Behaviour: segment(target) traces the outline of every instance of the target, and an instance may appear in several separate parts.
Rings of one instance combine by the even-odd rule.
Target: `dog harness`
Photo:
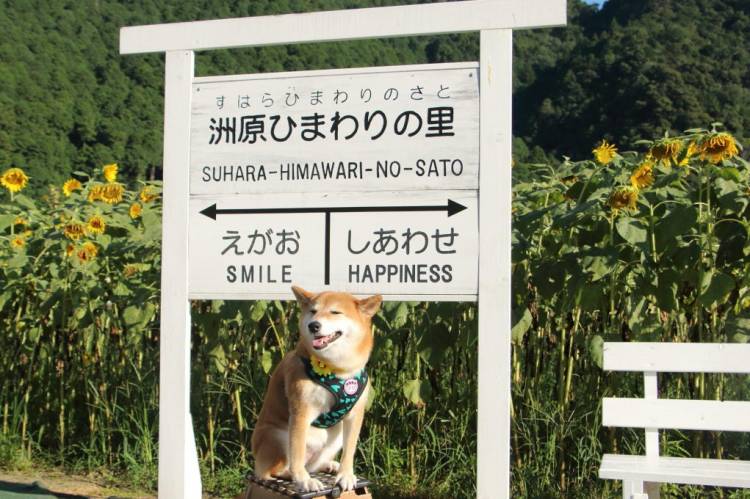
[[[321,375],[315,372],[310,359],[300,357],[304,365],[307,376],[313,381],[327,389],[334,397],[334,403],[332,407],[329,411],[318,416],[312,423],[313,426],[320,428],[328,428],[340,422],[346,414],[348,414],[363,393],[368,381],[368,375],[364,369],[360,370],[354,377],[346,379],[341,379],[332,374]]]

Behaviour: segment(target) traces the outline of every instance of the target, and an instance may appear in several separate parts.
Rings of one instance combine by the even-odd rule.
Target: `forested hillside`
[[[551,155],[584,155],[603,136],[622,144],[669,129],[679,130],[720,120],[741,138],[747,135],[750,104],[750,3],[746,0],[609,0],[600,11],[577,0],[569,0],[569,27],[515,33],[515,155],[521,160]],[[419,2],[399,0],[240,0],[218,2],[204,0],[138,0],[123,2],[100,0],[2,0],[0,7],[0,167],[21,166],[34,178],[59,183],[76,170],[88,171],[107,162],[118,162],[124,175],[131,177],[158,177],[161,157],[163,56],[157,55],[119,56],[118,48],[119,27],[130,25]],[[477,35],[443,36],[209,52],[197,56],[198,74],[291,70],[314,68],[400,64],[477,59]]]

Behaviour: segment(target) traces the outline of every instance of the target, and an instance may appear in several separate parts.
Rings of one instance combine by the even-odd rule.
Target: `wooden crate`
[[[356,487],[352,490],[344,492],[335,484],[335,475],[326,473],[314,473],[310,475],[324,483],[324,489],[316,492],[307,492],[299,491],[291,481],[281,479],[261,480],[248,473],[246,477],[248,484],[244,493],[235,499],[329,499],[333,498],[346,499],[373,499],[367,487],[371,484],[369,480],[358,478]]]

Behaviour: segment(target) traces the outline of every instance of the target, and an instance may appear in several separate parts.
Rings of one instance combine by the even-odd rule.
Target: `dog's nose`
[[[308,324],[308,328],[310,332],[314,334],[319,332],[321,328],[321,325],[319,321],[313,321]]]

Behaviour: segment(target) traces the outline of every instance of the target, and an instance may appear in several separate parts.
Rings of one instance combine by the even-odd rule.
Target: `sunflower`
[[[75,241],[81,238],[85,233],[85,229],[84,225],[77,223],[73,222],[65,225],[63,231],[64,235],[70,239]]]
[[[28,182],[28,177],[21,168],[9,168],[0,177],[0,184],[12,193],[18,192],[24,188],[25,188]]]
[[[101,216],[97,215],[93,215],[88,221],[87,230],[92,233],[101,234],[105,232],[106,224]]]
[[[660,162],[665,166],[668,166],[672,164],[677,164],[677,159],[680,152],[683,148],[682,140],[676,139],[665,138],[658,141],[650,148],[649,153],[654,159]]]
[[[28,225],[28,221],[22,217],[21,216],[17,216],[19,217],[16,217],[13,223],[14,226],[26,226]]]
[[[63,184],[62,189],[64,196],[70,196],[74,190],[81,190],[82,186],[81,182],[75,179],[69,179]]]
[[[131,205],[129,209],[129,214],[132,219],[135,219],[140,217],[142,213],[142,208],[141,204],[136,202]]]
[[[122,201],[123,196],[124,188],[122,184],[115,183],[111,183],[101,187],[100,200],[108,204],[114,205]]]
[[[608,203],[613,210],[617,210],[625,208],[630,209],[635,209],[638,195],[638,189],[631,186],[623,186],[625,187],[620,187],[613,191],[609,198]]]
[[[103,167],[103,173],[105,178],[107,182],[112,183],[116,181],[118,170],[117,164],[108,164]]]
[[[653,170],[653,165],[650,161],[645,161],[634,171],[630,178],[632,186],[637,189],[641,189],[652,185],[654,181]]]
[[[96,201],[101,200],[102,196],[102,192],[104,186],[98,185],[93,187],[89,190],[88,197],[88,201],[92,203]]]
[[[602,140],[601,144],[591,151],[593,153],[597,162],[603,165],[610,163],[616,155],[617,149],[614,144],[609,144],[606,140]]]
[[[690,160],[698,151],[698,147],[694,141],[691,141],[688,145],[684,156],[678,163],[679,166],[687,166]]]
[[[735,140],[733,136],[725,132],[720,132],[703,139],[699,145],[702,160],[708,158],[710,162],[716,164],[725,159],[729,159],[739,154],[738,148]]]
[[[69,257],[75,252],[75,249],[74,245],[69,243],[66,247],[65,252],[66,256]]]
[[[25,247],[26,243],[25,239],[19,236],[17,236],[10,241],[10,244],[13,249],[21,249]]]
[[[314,355],[311,355],[310,361],[311,361],[312,368],[314,372],[321,376],[327,376],[333,374],[333,369],[330,367],[323,361]]]
[[[148,203],[153,201],[158,197],[158,193],[154,193],[151,186],[144,186],[140,192],[139,195],[140,200],[144,203]]]
[[[88,262],[94,259],[98,255],[98,250],[95,244],[89,241],[87,241],[80,247],[77,253],[78,260],[84,263]]]

